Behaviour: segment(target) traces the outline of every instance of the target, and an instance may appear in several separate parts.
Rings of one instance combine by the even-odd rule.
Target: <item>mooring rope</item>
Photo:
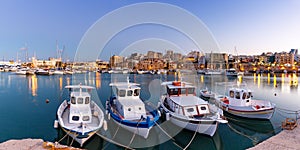
[[[127,149],[134,150],[134,149],[120,143],[114,141],[104,136],[97,132],[96,135],[97,135],[103,139],[109,142],[119,146],[122,147],[126,148]]]
[[[183,150],[186,150],[190,145],[196,136],[198,130],[200,125],[200,120],[199,123],[198,123],[196,131],[194,133],[192,138]]]
[[[242,133],[239,131],[238,131],[231,126],[230,123],[227,123],[228,127],[236,133],[248,138],[249,139],[253,142],[258,143],[258,141],[250,136],[247,135]]]
[[[155,123],[157,127],[158,125],[158,127],[162,132],[163,130],[163,133],[169,137],[173,142],[173,144],[176,144],[174,145],[180,148],[180,149],[184,149],[179,145],[177,144],[175,139],[166,132],[156,121]]]

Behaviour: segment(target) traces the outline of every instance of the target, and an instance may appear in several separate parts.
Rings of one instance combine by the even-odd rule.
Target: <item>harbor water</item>
[[[259,99],[268,100],[276,104],[276,110],[271,120],[258,120],[241,118],[225,114],[229,124],[220,124],[216,134],[212,137],[199,134],[186,130],[182,130],[171,124],[166,123],[162,118],[160,121],[161,127],[152,129],[150,135],[152,139],[148,141],[137,137],[133,137],[132,133],[120,129],[107,118],[108,126],[108,131],[100,130],[99,134],[108,138],[114,138],[113,140],[129,147],[134,147],[146,149],[180,149],[188,147],[190,149],[222,149],[226,150],[233,149],[244,149],[252,147],[262,141],[280,132],[281,130],[281,123],[286,117],[296,118],[296,111],[300,109],[298,82],[299,79],[296,74],[251,74],[236,78],[229,78],[223,75],[208,76],[195,74],[187,75],[180,74],[160,75],[142,74],[144,75],[132,74],[127,75],[119,74],[102,74],[95,72],[90,72],[81,74],[41,76],[37,75],[17,75],[12,72],[0,72],[0,99],[2,104],[0,106],[0,116],[1,120],[0,129],[0,143],[10,139],[39,138],[52,142],[59,141],[63,144],[80,146],[69,137],[66,137],[62,130],[53,127],[57,109],[61,102],[66,99],[68,93],[63,87],[67,85],[76,84],[90,85],[96,87],[96,95],[95,102],[105,111],[105,102],[111,94],[109,83],[119,81],[125,81],[128,75],[131,82],[135,82],[140,84],[142,89],[141,94],[143,100],[151,103],[156,107],[163,89],[159,86],[162,81],[183,80],[194,83],[198,88],[197,94],[199,97],[199,89],[207,88],[222,94],[226,91],[226,87],[219,83],[237,83],[244,82],[253,91],[255,99]],[[108,142],[95,134],[88,142],[84,144],[84,148],[89,149],[124,149],[124,148]],[[173,138],[169,138],[164,132],[170,133]],[[142,142],[144,148],[137,144]]]

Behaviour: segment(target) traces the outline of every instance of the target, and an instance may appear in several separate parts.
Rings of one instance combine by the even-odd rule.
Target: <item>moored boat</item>
[[[208,100],[215,97],[215,93],[211,91],[206,88],[201,90],[200,91],[200,97],[204,99],[204,100]]]
[[[18,69],[15,73],[15,74],[20,75],[26,75],[27,73],[27,69],[25,68],[20,68],[22,69]]]
[[[161,108],[162,108],[167,120],[169,120],[174,124],[180,127],[203,134],[207,135],[212,136],[214,135],[218,127],[218,123],[227,123],[227,121],[221,118],[222,110],[217,108],[200,98],[196,96],[195,91],[197,88],[190,83],[177,81],[170,82],[163,82],[162,85],[166,87],[167,93],[162,96],[160,103]]]
[[[274,112],[275,108],[275,104],[271,103],[270,101],[262,100],[253,100],[252,97],[253,97],[252,92],[250,89],[238,87],[233,87],[228,90],[228,95],[219,95],[215,97],[216,101],[223,110],[231,114],[238,116],[247,118],[260,119],[270,119],[272,116]]]
[[[132,83],[128,82],[118,82],[110,84],[115,95],[112,95],[108,101],[107,100],[106,105],[108,112],[108,118],[112,118],[115,123],[125,129],[146,139],[147,138],[152,127],[155,125],[159,118],[160,113],[155,109],[150,108],[150,106],[146,105],[140,98],[140,92],[141,88],[139,87],[137,83]]]
[[[103,112],[100,108],[91,98],[90,91],[95,88],[90,86],[76,85],[69,85],[64,88],[71,90],[70,95],[70,99],[62,102],[57,111],[57,116],[58,120],[54,122],[58,122],[60,126],[65,132],[82,146],[84,143],[100,129],[105,121],[104,120],[104,116]]]
[[[226,69],[225,75],[229,77],[237,77],[238,76],[238,72],[235,70],[237,69],[231,68],[227,70]]]
[[[39,69],[35,71],[35,74],[40,75],[51,75],[53,74],[49,72],[51,71],[43,69]]]

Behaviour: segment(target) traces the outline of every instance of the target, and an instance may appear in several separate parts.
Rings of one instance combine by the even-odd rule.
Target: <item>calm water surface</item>
[[[104,109],[105,100],[109,98],[111,91],[108,85],[112,82],[117,81],[125,81],[126,75],[116,75],[93,73],[71,75],[35,76],[28,76],[18,75],[8,72],[0,72],[0,99],[2,104],[0,106],[1,127],[0,136],[0,143],[10,139],[37,138],[41,138],[48,141],[59,141],[65,135],[62,131],[53,128],[53,123],[56,118],[56,111],[61,102],[66,99],[68,93],[64,90],[64,86],[79,83],[91,85],[96,87],[98,98],[96,102]],[[240,78],[229,78],[222,76],[213,76],[193,75],[189,76],[179,75],[129,75],[131,81],[136,82],[141,84],[142,90],[141,96],[145,100],[157,105],[162,89],[159,85],[162,81],[166,81],[181,78],[186,81],[193,82],[199,89],[204,88],[212,89],[223,95],[225,87],[219,85],[220,82],[246,82],[249,88],[254,91],[254,98],[269,100],[277,105],[276,107],[295,111],[300,110],[299,90],[298,87],[290,86],[300,79],[295,75],[277,74],[276,76],[269,74],[258,75],[254,74]],[[290,114],[277,108],[274,115],[270,121],[252,120],[240,118],[226,114],[229,124],[220,124],[217,133],[212,137],[197,134],[189,147],[191,149],[243,149],[251,147],[260,142],[276,134],[281,131],[281,121],[287,117],[295,117],[295,114]],[[190,131],[177,129],[177,127],[171,124],[165,123],[161,120],[163,129],[168,132],[172,132],[176,130],[181,131],[171,140],[167,140],[156,146],[147,148],[148,149],[180,149],[185,148],[193,137],[194,133]],[[124,149],[107,142],[95,135],[92,139],[85,144],[85,148],[90,149]],[[120,137],[124,145],[129,145],[132,134],[120,129],[118,131],[121,136],[115,135],[117,142]],[[102,130],[100,134],[102,134],[108,137],[112,137],[117,129],[114,124],[108,122],[110,130],[106,132]],[[156,137],[152,139],[161,139],[164,135],[159,128],[155,128],[150,135]],[[62,143],[67,144],[73,143],[71,138],[67,137],[62,140]],[[132,144],[147,142],[148,141],[139,141],[138,137]],[[73,146],[78,146],[75,141]],[[46,103],[47,98],[50,102]]]

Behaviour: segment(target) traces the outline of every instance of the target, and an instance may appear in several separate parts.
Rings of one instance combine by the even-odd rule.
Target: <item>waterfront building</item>
[[[110,58],[110,67],[113,68],[119,67],[123,67],[123,63],[125,59],[123,58],[125,57],[114,55]]]
[[[281,52],[279,53],[275,53],[275,62],[280,65],[289,64],[294,64],[294,55],[293,53]]]
[[[227,69],[227,67],[226,67],[228,63],[228,54],[224,53],[207,53],[205,54],[206,62],[206,68],[215,69],[213,70],[218,69]],[[232,62],[234,63],[235,61],[233,60]]]
[[[62,64],[62,62],[61,58],[50,58],[47,60],[40,60],[35,57],[32,57],[32,67],[37,68],[54,68],[58,66],[60,64]]]
[[[96,63],[98,65],[98,69],[101,70],[108,70],[109,68],[109,62],[97,60]]]

